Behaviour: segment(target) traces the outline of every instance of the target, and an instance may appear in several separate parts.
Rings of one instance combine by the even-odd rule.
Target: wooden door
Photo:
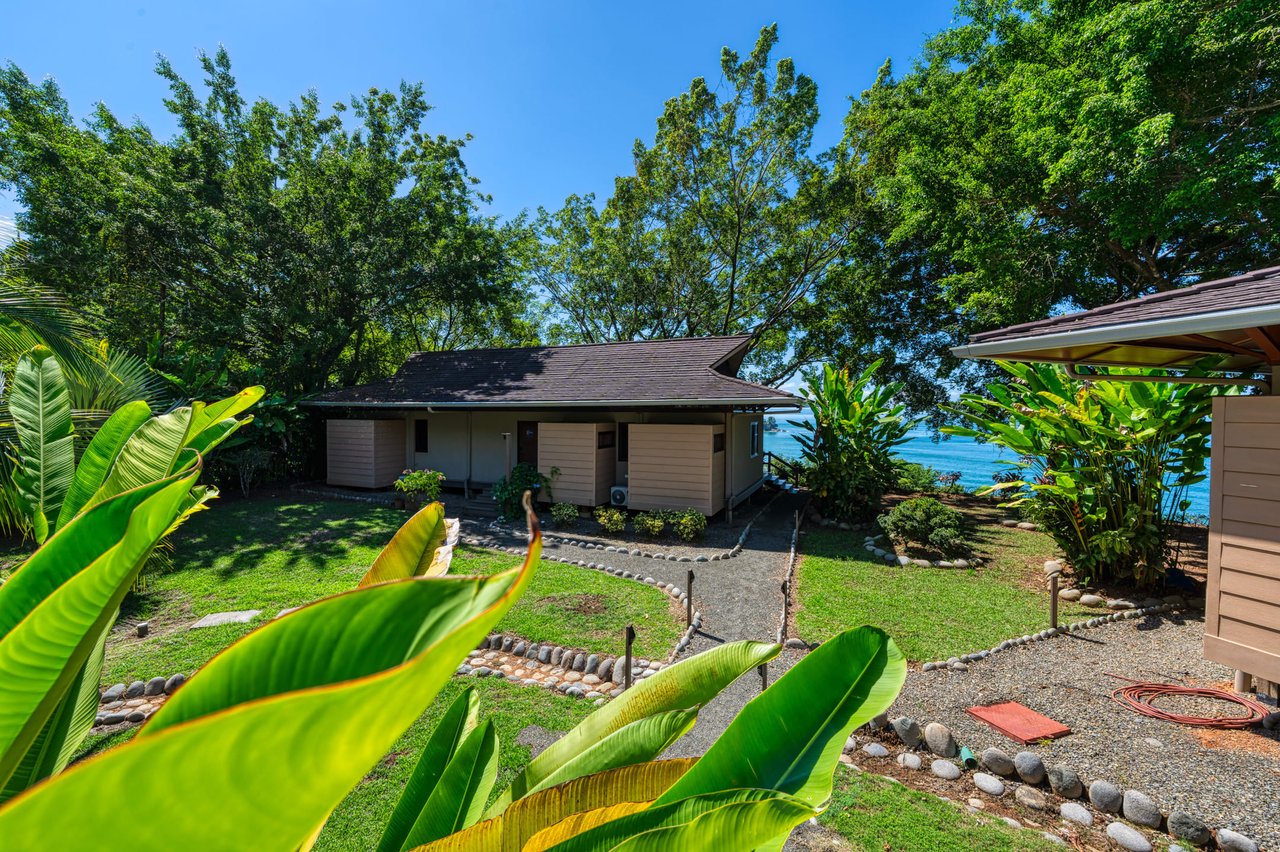
[[[1215,398],[1213,412],[1211,478],[1211,514],[1204,654],[1208,659],[1272,682],[1280,682],[1280,396]]]
[[[538,423],[534,421],[517,421],[517,463],[527,463],[536,467],[538,462]]]

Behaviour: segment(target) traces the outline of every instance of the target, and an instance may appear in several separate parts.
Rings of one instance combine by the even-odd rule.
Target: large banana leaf
[[[320,601],[266,624],[219,654],[170,699],[130,743],[66,771],[55,782],[35,788],[0,810],[0,834],[12,848],[95,848],[107,837],[129,836],[136,845],[237,850],[245,847],[291,852],[307,841],[333,808],[427,706],[463,658],[493,626],[528,585],[541,549],[536,529],[523,567],[487,578],[439,577],[373,585]]]
[[[375,560],[372,566],[359,583],[360,588],[376,583],[422,576],[436,576],[447,573],[452,549],[447,545],[448,532],[443,505],[437,501],[419,510],[408,523],[402,526]]]
[[[154,544],[165,534],[188,501],[198,470],[128,492],[104,503],[53,535],[0,589],[0,682],[6,685],[0,693],[0,780],[5,787],[66,695],[113,620],[120,603]]]
[[[615,731],[635,721],[657,713],[702,706],[741,675],[774,657],[781,650],[777,645],[748,641],[729,643],[685,659],[638,683],[618,698],[606,704],[538,756],[515,778],[510,786],[488,811],[487,816],[496,816],[514,800],[541,786],[543,781],[572,759]]]
[[[70,398],[61,367],[49,349],[39,345],[18,360],[8,403],[21,450],[15,481],[26,511],[31,519],[33,533],[37,542],[43,542],[49,535],[51,519],[56,519],[75,472],[74,441]]]
[[[434,730],[413,771],[382,834],[376,852],[400,852],[414,824],[460,744],[476,726],[479,702],[473,688],[467,687],[454,701]]]
[[[853,730],[890,707],[905,680],[906,661],[894,642],[880,629],[865,626],[840,633],[803,658],[768,689],[748,703],[697,764],[658,799],[658,804],[669,804],[685,798],[737,788],[762,788],[788,793],[816,808],[823,808],[831,795],[832,779],[844,742]]]
[[[597,810],[611,805],[630,804],[632,811],[644,808],[693,765],[694,759],[685,758],[629,765],[579,778],[518,799],[499,816],[479,823],[463,831],[422,847],[423,852],[462,852],[479,849],[518,852],[534,834],[563,820],[574,814]]]
[[[57,520],[56,528],[62,528],[75,516],[101,486],[128,438],[151,416],[151,410],[145,401],[138,400],[129,403],[116,410],[98,430],[82,454],[76,469],[73,481],[63,502]]]
[[[477,729],[468,734],[445,769],[409,833],[402,848],[408,848],[430,842],[466,828],[475,823],[480,817],[496,778],[498,758],[498,739],[491,720],[485,720]]]

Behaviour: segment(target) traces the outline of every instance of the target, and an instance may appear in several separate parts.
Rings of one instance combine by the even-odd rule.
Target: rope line
[[[1254,700],[1215,688],[1188,687],[1165,683],[1140,681],[1104,671],[1107,676],[1130,683],[1112,691],[1111,696],[1121,706],[1141,715],[1191,726],[1227,729],[1244,729],[1260,722],[1270,712],[1270,708]],[[1249,712],[1242,716],[1196,716],[1174,713],[1155,706],[1153,700],[1168,696],[1183,696],[1204,698],[1225,701],[1242,707]]]

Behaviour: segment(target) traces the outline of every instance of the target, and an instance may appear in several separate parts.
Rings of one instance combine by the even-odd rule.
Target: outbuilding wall
[[[675,509],[694,508],[709,516],[722,509],[724,490],[724,451],[714,452],[715,435],[724,435],[724,424],[680,424],[638,423],[629,426],[630,438],[628,483],[629,495],[628,507],[634,510]]]
[[[390,486],[403,470],[405,440],[404,436],[405,424],[403,420],[387,420],[365,419],[359,420],[331,419],[326,421],[327,483],[333,485],[366,488],[384,488]]]

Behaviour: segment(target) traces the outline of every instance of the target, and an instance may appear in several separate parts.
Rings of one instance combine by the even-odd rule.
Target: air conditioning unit
[[[629,490],[627,486],[615,486],[611,488],[610,497],[610,502],[612,506],[625,508],[628,502]]]

